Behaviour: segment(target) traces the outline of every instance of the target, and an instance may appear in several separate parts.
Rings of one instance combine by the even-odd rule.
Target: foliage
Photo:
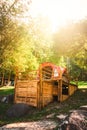
[[[86,41],[87,43],[87,37],[86,39],[87,34],[86,30],[87,26],[87,21],[86,19],[77,23],[73,23],[69,25],[68,25],[65,27],[59,30],[54,36],[55,43],[54,47],[56,52],[58,52],[58,54],[62,55],[66,55],[71,56],[69,55],[74,56],[72,55],[79,56],[85,56],[87,46]],[[57,48],[58,50],[58,51],[56,50]],[[82,55],[83,54],[85,55]]]
[[[52,56],[52,51],[51,53],[52,47],[52,42],[53,44],[52,39],[52,34],[50,32],[50,24],[48,19],[44,17],[39,16],[36,18],[32,19],[31,23],[29,25],[31,28],[32,26],[31,31],[32,36],[33,40],[33,44],[32,51],[33,54],[36,58],[39,64],[40,63],[49,61],[51,56]]]
[[[12,0],[9,2],[5,0],[0,2],[1,3],[0,8],[0,24],[1,22],[0,27],[0,56],[1,54],[0,59],[0,64],[2,68],[2,69],[6,69],[10,70],[11,69],[13,70],[16,63],[13,57],[15,56],[13,54],[17,51],[16,48],[19,47],[21,38],[22,35],[21,34],[20,26],[18,26],[18,22],[16,21],[15,23],[15,19],[17,19],[17,16],[21,15],[20,16],[24,13],[24,9],[23,11],[24,7],[22,10],[22,6],[24,6],[22,2],[21,4],[18,0],[13,0],[15,1]],[[29,3],[29,0],[28,1]]]
[[[87,88],[87,82],[81,81],[79,82],[78,83],[78,88],[80,89]]]
[[[63,57],[65,58],[65,62],[70,72],[71,76],[75,77],[79,77],[82,80],[87,80],[87,73],[86,75],[87,69],[87,64],[86,66],[87,60],[87,19],[83,19],[85,20],[82,20],[76,23],[70,23],[72,24],[65,26],[67,27],[62,28],[54,34],[54,42],[55,40],[53,47],[54,52],[55,50],[55,55],[58,55],[59,57]],[[67,60],[68,58],[68,62]]]
[[[38,68],[38,64],[49,60],[50,56],[51,41],[49,40],[50,34],[49,36],[47,24],[44,19],[45,18],[40,17],[35,19],[31,19],[30,17],[26,20],[29,20],[29,23],[25,24],[22,22],[19,24],[18,20],[23,20],[20,16],[18,19],[18,15],[22,16],[23,12],[23,11],[21,12],[22,7],[22,3],[21,3],[17,1],[13,1],[15,2],[10,5],[6,6],[6,2],[1,2],[5,5],[3,6],[5,7],[1,6],[1,11],[3,18],[4,16],[4,21],[1,32],[1,38],[0,45],[1,43],[0,50],[1,50],[0,53],[1,53],[0,62],[2,70],[9,70],[11,69],[13,71],[17,70],[22,71],[36,69]],[[3,10],[5,10],[6,14],[7,15],[3,15]],[[6,11],[9,10],[11,11]],[[24,3],[26,3],[25,1]],[[16,22],[15,20],[16,18]]]

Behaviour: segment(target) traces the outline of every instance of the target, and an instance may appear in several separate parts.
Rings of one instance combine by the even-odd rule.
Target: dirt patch
[[[56,128],[57,127],[57,123],[53,121],[48,121],[47,120],[43,121],[32,122],[24,123],[16,123],[10,124],[3,126],[0,130],[10,130],[8,129],[17,130],[52,130]]]

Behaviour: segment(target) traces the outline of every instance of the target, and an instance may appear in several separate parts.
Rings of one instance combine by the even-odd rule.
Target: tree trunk
[[[4,86],[4,72],[3,70],[2,77],[2,81],[1,86]]]
[[[11,72],[10,70],[8,77],[8,84],[9,84],[11,76]]]

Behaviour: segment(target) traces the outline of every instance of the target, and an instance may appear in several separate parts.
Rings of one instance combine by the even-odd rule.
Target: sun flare
[[[85,17],[86,15],[87,17],[87,0],[33,0],[32,2],[31,11],[31,15],[35,17],[35,16],[39,15],[46,16],[48,17],[51,23],[52,27],[52,31],[54,31],[60,27],[65,25],[69,22],[76,21],[81,19]]]

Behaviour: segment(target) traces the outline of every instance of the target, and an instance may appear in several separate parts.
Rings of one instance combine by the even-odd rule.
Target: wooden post
[[[39,92],[40,90],[39,95],[40,93],[39,100],[39,108],[41,109],[43,106],[43,87],[42,74],[42,65],[40,65],[40,72],[39,70],[40,76],[40,84],[39,88],[40,86]]]
[[[60,79],[58,84],[58,88],[59,92],[58,95],[58,99],[61,103],[62,99],[62,79]]]
[[[58,82],[58,102],[60,99],[60,90],[59,79]]]

